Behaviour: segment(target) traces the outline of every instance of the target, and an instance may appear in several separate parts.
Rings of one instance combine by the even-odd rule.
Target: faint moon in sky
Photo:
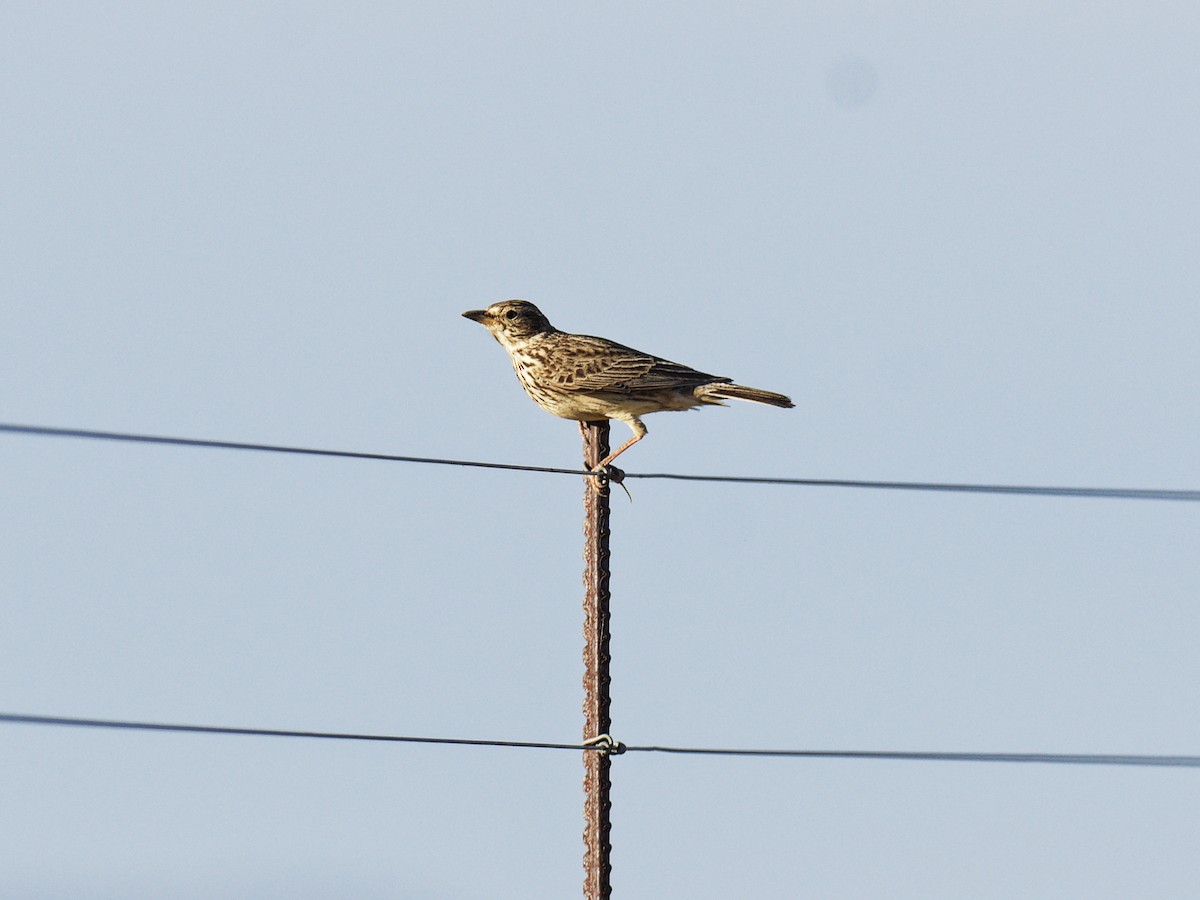
[[[879,79],[875,69],[869,62],[859,57],[847,56],[835,60],[828,68],[826,74],[826,90],[833,101],[840,106],[847,107],[863,106],[870,102],[877,90]]]

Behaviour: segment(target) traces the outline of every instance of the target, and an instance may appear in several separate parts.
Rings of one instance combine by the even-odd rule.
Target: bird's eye
[[[511,321],[512,320],[518,317],[518,311],[509,309],[505,314],[505,318]]]

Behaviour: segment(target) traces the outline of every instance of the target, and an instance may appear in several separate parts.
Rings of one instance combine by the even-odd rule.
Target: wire
[[[287,446],[113,432],[10,424],[0,423],[0,432],[55,437],[64,437],[222,449],[246,450],[303,455],[473,467],[559,474],[590,475],[588,471],[559,468],[395,455],[364,452],[318,449]]]
[[[1190,501],[1200,501],[1200,490],[1147,489],[1037,486],[947,483],[784,478],[689,475],[664,473],[625,473],[625,479],[665,479],[669,480],[821,487],[840,487],[912,491],[1051,496]]]
[[[445,738],[193,725],[0,713],[0,723],[49,725],[127,730],[387,742],[588,751],[617,755],[625,753],[657,753],[689,755],[895,761],[1044,763],[1054,764],[1200,768],[1200,756],[1164,755],[928,752],[731,749],[625,745],[611,741],[576,744],[545,742]]]
[[[626,746],[624,751],[719,756],[772,757],[826,759],[961,762],[1053,763],[1062,764],[1200,768],[1200,756],[1094,754],[1010,753],[927,752],[881,751],[823,751],[690,748],[662,746]]]
[[[622,472],[611,477],[616,483],[624,479],[652,479],[718,483],[755,484],[1008,495],[1028,495],[1136,500],[1162,500],[1200,502],[1200,490],[1074,487],[820,479],[757,477]],[[279,453],[470,467],[581,476],[594,474],[587,470],[395,455],[236,442],[0,423],[0,432],[41,436],[78,438],[221,449],[247,450]]]
[[[528,748],[533,749],[590,750],[595,748],[579,744],[446,738],[288,730],[156,723],[146,722],[0,713],[0,723],[50,725],[109,729],[253,736],[263,736],[381,742]]]

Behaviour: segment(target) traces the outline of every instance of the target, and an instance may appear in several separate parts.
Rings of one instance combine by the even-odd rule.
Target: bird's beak
[[[462,313],[462,316],[478,323],[486,325],[490,317],[486,310],[470,310]]]

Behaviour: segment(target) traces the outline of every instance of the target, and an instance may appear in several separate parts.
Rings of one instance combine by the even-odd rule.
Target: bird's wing
[[[627,393],[642,391],[692,387],[702,384],[731,381],[731,379],[713,376],[674,362],[647,354],[605,339],[584,335],[573,335],[571,361],[558,357],[564,365],[555,374],[554,380],[558,389],[566,391]]]

